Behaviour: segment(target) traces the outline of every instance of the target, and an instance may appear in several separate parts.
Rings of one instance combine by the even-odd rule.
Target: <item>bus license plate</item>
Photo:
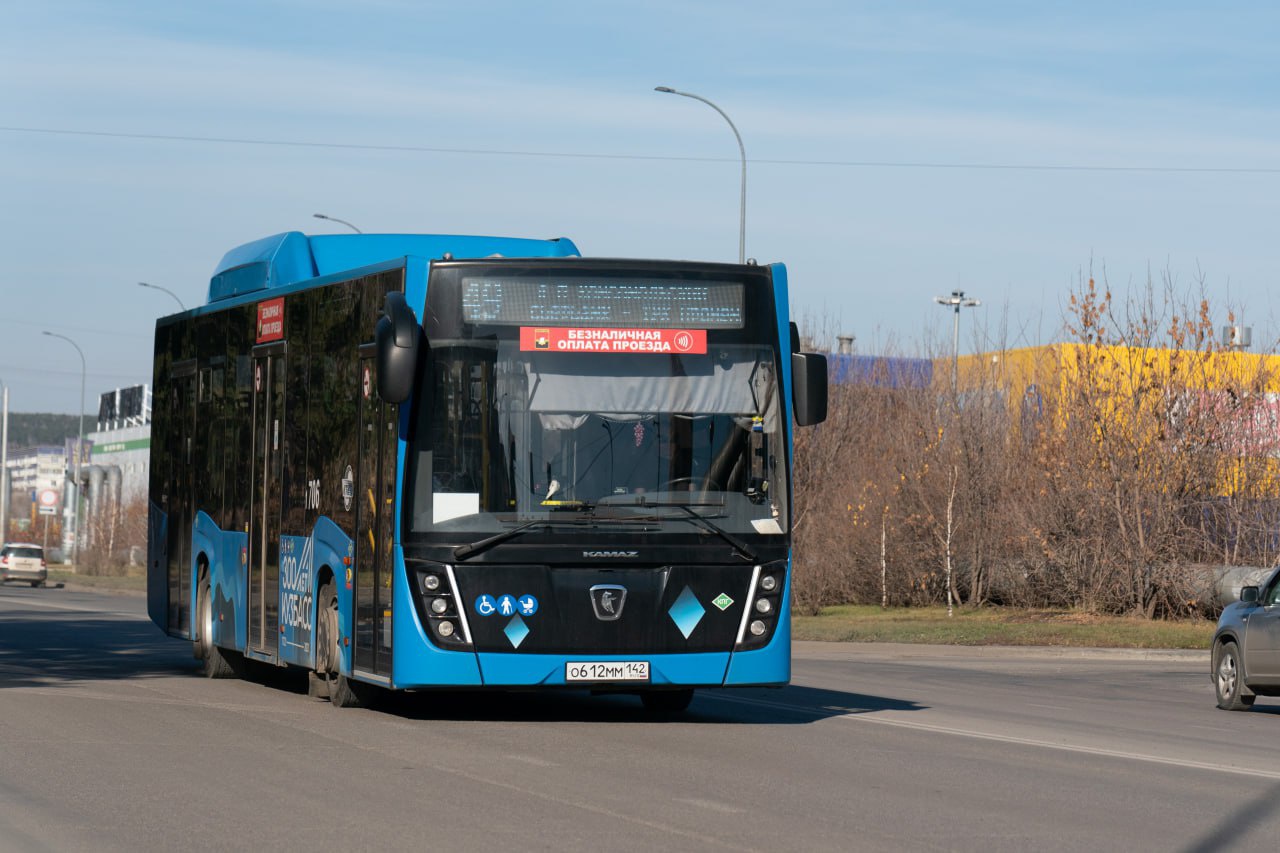
[[[650,682],[649,661],[609,661],[607,662],[567,662],[565,674],[566,682]]]

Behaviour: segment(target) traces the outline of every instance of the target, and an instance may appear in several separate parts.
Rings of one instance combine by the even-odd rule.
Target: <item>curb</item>
[[[793,641],[793,656],[814,659],[841,659],[850,657],[873,656],[880,658],[941,658],[956,657],[1002,659],[1153,661],[1209,664],[1210,649],[1164,649],[1043,646],[955,645],[866,642]]]

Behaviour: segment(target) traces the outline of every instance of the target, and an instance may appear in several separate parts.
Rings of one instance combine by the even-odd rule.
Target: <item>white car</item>
[[[33,588],[44,585],[47,579],[47,567],[42,546],[25,543],[6,543],[0,551],[0,582],[11,580],[28,580]]]

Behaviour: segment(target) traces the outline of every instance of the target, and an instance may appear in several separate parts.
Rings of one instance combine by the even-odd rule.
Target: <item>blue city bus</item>
[[[784,685],[790,678],[791,429],[826,418],[826,358],[799,350],[783,266],[582,258],[571,241],[429,235],[307,235],[289,231],[235,248],[216,267],[206,304],[156,321],[148,567],[148,614],[165,633],[190,640],[209,677],[237,676],[249,662],[307,669],[312,691],[340,706],[360,705],[384,689],[565,688],[634,693],[654,712],[683,711],[697,687]]]

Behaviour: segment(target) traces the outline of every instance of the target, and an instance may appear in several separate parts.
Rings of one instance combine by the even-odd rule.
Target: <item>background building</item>
[[[28,493],[41,489],[62,489],[68,459],[65,446],[49,445],[16,450],[9,452],[7,463],[11,489],[16,492]]]
[[[116,532],[122,522],[121,512],[131,504],[145,500],[148,488],[151,417],[151,391],[148,385],[138,385],[103,393],[100,397],[97,429],[86,436],[90,449],[88,464],[81,467],[80,480],[84,491],[82,548],[116,547]]]

